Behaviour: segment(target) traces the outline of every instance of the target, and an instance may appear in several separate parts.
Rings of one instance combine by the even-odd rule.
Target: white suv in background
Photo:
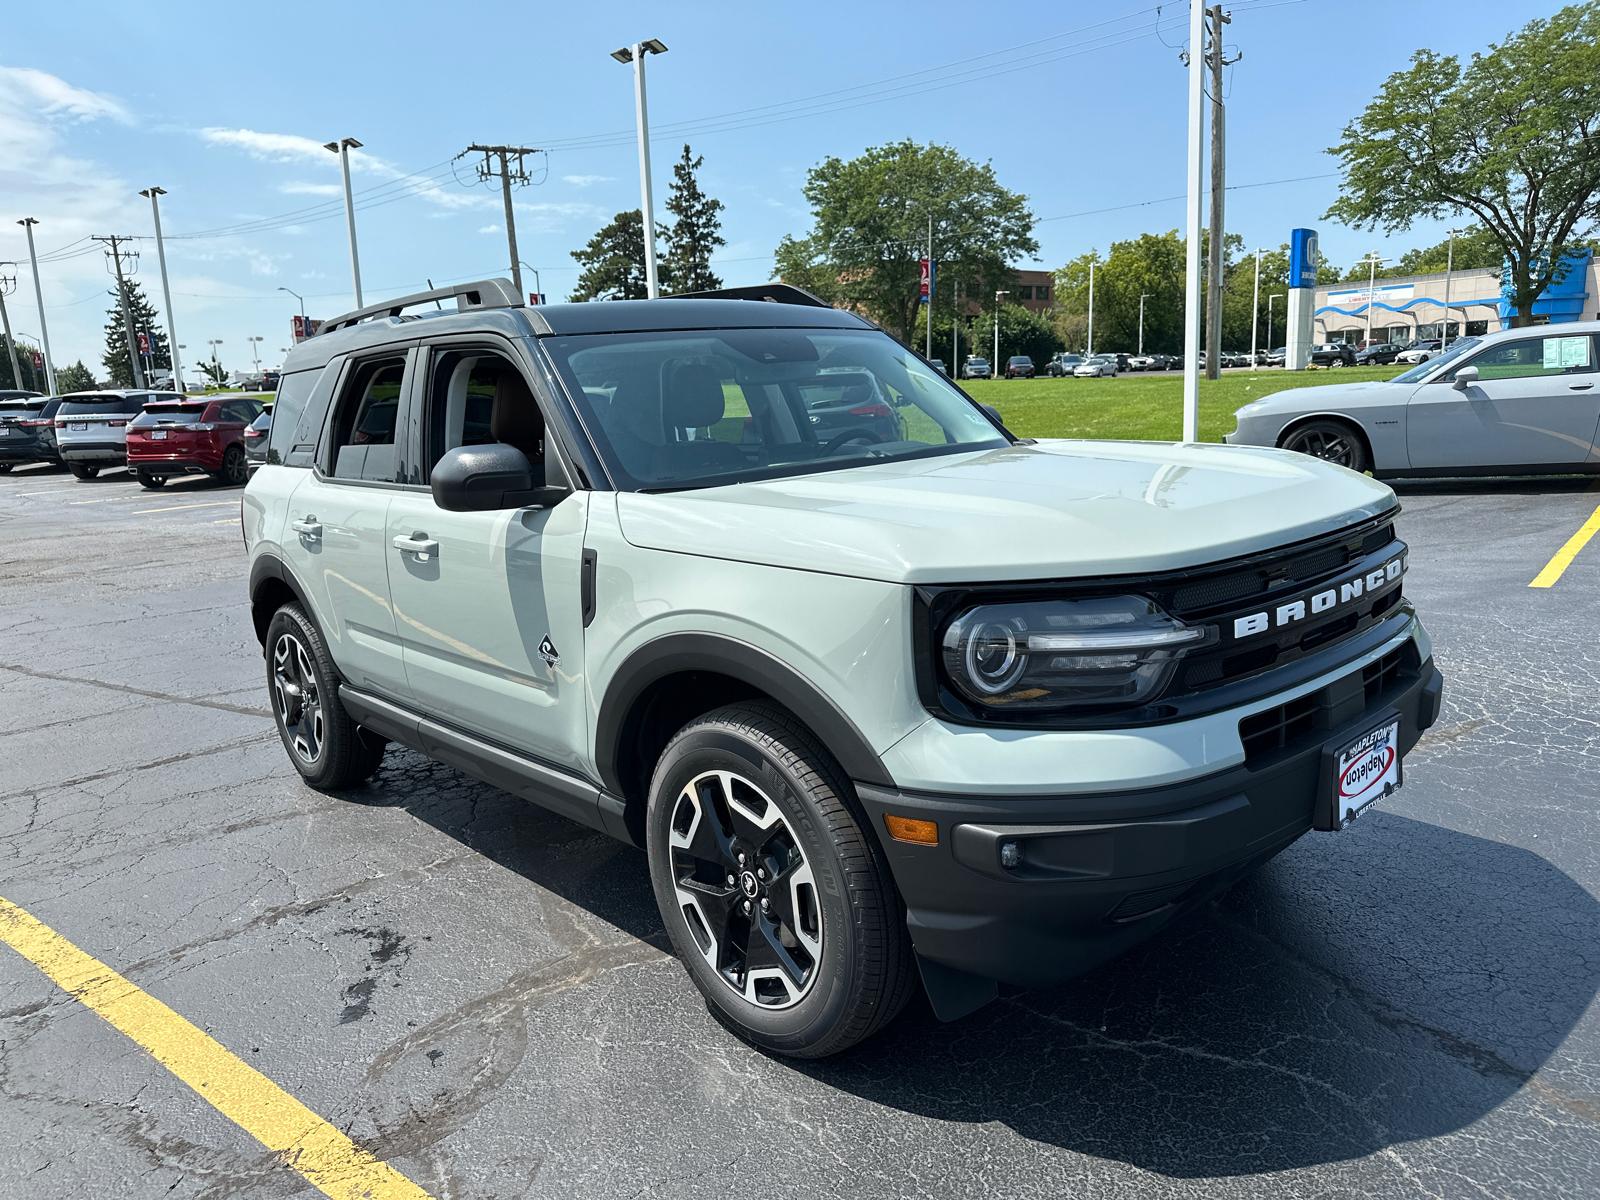
[[[115,389],[67,394],[56,413],[54,423],[60,456],[75,477],[82,479],[94,478],[102,468],[126,465],[126,427],[148,402],[184,399],[180,392]]]

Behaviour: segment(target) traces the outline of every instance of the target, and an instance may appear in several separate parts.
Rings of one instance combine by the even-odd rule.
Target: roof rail
[[[507,278],[497,278],[459,284],[405,296],[345,313],[322,324],[319,335],[343,328],[348,328],[364,320],[379,316],[398,317],[404,309],[421,304],[449,299],[457,300],[459,309],[520,307],[525,301]]]
[[[728,299],[769,302],[827,308],[834,307],[811,293],[794,285],[778,282],[770,282],[764,284],[679,294],[663,298],[680,299]]]

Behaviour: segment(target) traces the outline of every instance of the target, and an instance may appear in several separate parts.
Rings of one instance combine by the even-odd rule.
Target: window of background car
[[[43,410],[44,404],[43,399],[31,401],[23,400],[0,401],[0,419],[9,418],[28,418],[35,417]]]
[[[145,427],[160,424],[192,424],[199,421],[207,405],[202,403],[175,404],[167,403],[147,405],[130,423],[130,427]]]
[[[873,461],[1004,446],[1007,440],[964,394],[883,333],[790,328],[586,336],[542,339],[614,474],[637,488],[699,486],[854,466]],[[850,389],[876,388],[876,400]],[[835,387],[840,388],[838,403],[824,402]]]
[[[425,445],[420,479],[427,481],[433,467],[446,451],[457,447],[501,442],[518,447],[532,463],[543,459],[544,417],[522,373],[510,360],[498,354],[481,350],[461,350],[439,354],[434,360],[423,422]]]
[[[259,412],[259,407],[256,402],[247,400],[225,401],[221,406],[219,419],[224,422],[235,422],[248,424],[254,421]]]
[[[268,440],[267,463],[277,465],[310,465],[309,460],[296,461],[290,457],[296,441],[296,431],[307,402],[322,374],[318,369],[285,374],[280,381],[272,411],[272,419]],[[310,434],[304,441],[314,440],[315,434]]]
[[[122,413],[126,411],[136,412],[142,410],[144,397],[142,396],[126,398],[120,396],[80,397],[64,401],[59,411],[60,416]],[[130,401],[133,406],[128,408]]]
[[[1461,357],[1477,347],[1480,343],[1478,339],[1466,338],[1453,343],[1446,351],[1433,357],[1428,361],[1417,365],[1392,379],[1391,383],[1417,383],[1432,375],[1445,364],[1455,362]],[[1441,378],[1453,378],[1453,374]]]
[[[1533,378],[1593,372],[1595,368],[1592,337],[1585,334],[1573,336],[1534,337],[1499,343],[1485,349],[1470,361],[1461,363],[1450,371],[1447,378],[1453,381],[1457,370],[1467,365],[1478,368],[1480,382],[1501,379]]]
[[[334,478],[389,482],[394,481],[396,465],[395,436],[399,398],[404,378],[405,358],[397,357],[372,360],[357,365],[349,374],[333,415],[330,446],[322,460],[325,471]]]

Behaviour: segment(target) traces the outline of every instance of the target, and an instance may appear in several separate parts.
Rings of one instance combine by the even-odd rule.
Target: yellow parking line
[[[348,1137],[195,1026],[16,905],[0,897],[0,938],[117,1030],[130,1038],[216,1109],[244,1129],[332,1200],[432,1200],[418,1185],[352,1142]]]
[[[1600,508],[1597,508],[1585,523],[1550,560],[1539,574],[1528,586],[1535,588],[1549,588],[1555,584],[1578,554],[1600,529]]]
[[[193,504],[145,510],[136,510],[133,515],[142,515],[150,513],[157,513],[175,511],[186,509],[232,505],[239,503],[237,500],[229,501]]]
[[[219,521],[213,521],[212,524],[238,524],[238,518],[227,518]]]

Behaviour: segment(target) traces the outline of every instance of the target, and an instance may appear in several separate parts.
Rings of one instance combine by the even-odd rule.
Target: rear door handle
[[[323,531],[321,524],[317,522],[314,516],[307,514],[304,521],[292,521],[291,526],[292,530],[301,536],[314,539],[320,539]]]
[[[415,553],[420,561],[427,561],[438,552],[438,541],[429,539],[420,531],[408,536],[404,535],[396,536],[392,543],[395,548],[404,553]]]
[[[1592,381],[1587,383],[1575,384],[1569,385],[1569,390],[1587,390],[1593,387]]]

